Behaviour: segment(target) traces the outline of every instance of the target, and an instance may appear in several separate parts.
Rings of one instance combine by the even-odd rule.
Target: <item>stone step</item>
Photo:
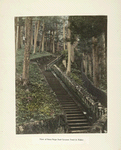
[[[85,133],[89,127],[89,123],[85,116],[78,107],[77,105],[72,98],[65,89],[59,81],[53,74],[52,72],[47,72],[43,71],[43,73],[45,76],[50,86],[57,96],[58,99],[66,115],[67,122],[69,127],[69,133]]]
[[[53,90],[54,91],[56,95],[61,96],[63,94],[58,92],[57,92]],[[66,96],[68,94],[64,92],[63,95],[64,96]]]
[[[71,106],[76,106],[77,109],[77,107],[75,104],[71,103],[61,103],[60,101],[61,105],[62,105],[66,107]]]
[[[87,122],[87,119],[81,118],[80,119],[71,119],[71,118],[69,119],[67,118],[68,123],[75,123],[78,122],[78,123],[81,123],[81,122]],[[71,120],[70,119],[71,119]]]
[[[65,100],[65,101],[60,100],[60,103],[65,104],[70,104],[68,103],[73,104],[71,103],[75,104],[74,103],[71,99],[70,101]]]
[[[72,101],[68,101],[64,100],[66,101],[59,101],[63,104],[76,104]]]
[[[72,101],[60,101],[62,105],[63,104],[67,106],[76,106],[76,108],[78,108],[76,104]]]
[[[61,94],[66,95],[67,95],[67,92],[66,91],[62,91],[54,90],[53,87],[52,88],[57,95],[63,95]]]
[[[70,130],[69,133],[87,133],[87,130]]]
[[[70,117],[73,116],[71,117],[78,116],[82,116],[84,114],[78,113],[73,113],[69,114],[65,114]]]
[[[72,98],[71,100],[71,98],[66,96],[67,95],[63,95],[62,99],[60,94],[59,96],[58,94],[57,98],[62,102],[74,102]]]
[[[67,96],[63,95],[58,95],[60,96],[57,95],[58,98],[62,100],[71,100],[73,99],[69,96],[71,95],[65,95]]]
[[[74,122],[76,123],[68,123],[69,126],[75,126],[73,127],[78,126],[85,126],[83,125],[87,126],[90,124],[87,122],[80,122],[82,123],[78,122]]]
[[[85,116],[81,115],[79,116],[67,116],[67,120],[73,120],[82,119],[86,119]]]
[[[62,106],[67,107],[71,107],[75,106],[76,108],[78,107],[74,104],[65,104]]]
[[[71,126],[70,125],[69,130],[80,130],[87,129],[85,130],[89,129],[90,126]]]
[[[71,108],[64,108],[65,111],[70,111],[79,110],[81,113],[80,109],[73,108],[69,109]]]
[[[78,109],[70,109],[72,110],[68,109],[64,109],[65,112],[80,112],[78,113],[82,112]]]
[[[75,106],[63,106],[65,105],[61,106],[65,109],[68,108],[69,109],[73,109],[73,108],[77,109],[77,107]]]
[[[72,111],[65,111],[66,114],[77,114],[78,113],[79,115],[80,111],[76,110],[78,111],[74,111],[70,110]]]
[[[59,91],[63,92],[62,89],[63,91],[62,87],[57,86],[59,85],[55,85],[51,88],[55,91]],[[64,90],[64,92],[65,92],[65,91]]]

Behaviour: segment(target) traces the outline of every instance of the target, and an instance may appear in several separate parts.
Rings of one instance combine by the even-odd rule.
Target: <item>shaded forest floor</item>
[[[34,54],[33,55],[31,51],[30,59],[33,61],[30,62],[30,66],[29,83],[27,86],[23,86],[22,83],[22,75],[23,65],[24,53],[24,49],[20,49],[17,51],[16,58],[16,127],[17,131],[15,131],[19,134],[23,133],[27,134],[34,133],[32,134],[41,133],[64,133],[64,129],[62,126],[65,126],[63,111],[58,101],[55,94],[50,87],[47,82],[36,62],[34,61],[33,60],[36,60],[42,57],[44,58],[46,55],[51,61],[52,57],[52,54],[47,52],[42,52]],[[69,78],[74,81],[78,84],[84,87],[81,75],[81,71],[75,61],[74,63],[72,63],[71,73],[69,74]],[[66,69],[62,63],[61,61],[59,64],[57,64],[60,69],[64,72],[66,72]],[[45,63],[46,59],[41,59],[43,60],[39,63],[43,66],[44,62]],[[58,124],[59,126],[61,125],[57,122],[61,122],[62,128],[58,128]]]
[[[30,81],[28,86],[23,86],[21,81],[23,64],[24,53],[24,49],[20,49],[17,51],[16,58],[16,125],[19,126],[26,124],[30,122],[39,121],[44,122],[44,120],[47,120],[55,117],[56,116],[63,114],[63,112],[57,99],[55,95],[49,86],[39,68],[35,62],[31,62],[30,65],[30,75],[29,79]],[[45,52],[41,53],[38,53],[34,55],[31,54],[31,59],[38,58],[45,56],[49,56],[52,54]]]
[[[81,73],[82,72],[78,69],[80,68],[75,67],[75,63],[74,62],[71,66],[71,72],[68,76],[69,78],[78,84],[84,87],[83,84]],[[59,62],[61,63],[58,63],[57,65],[61,70],[62,71],[66,74],[66,69],[63,64],[64,63]]]
[[[82,79],[81,70],[81,66],[76,65],[80,63],[78,62],[75,61],[75,62],[71,64],[71,72],[68,76],[71,80],[75,80],[73,81],[80,85],[84,88],[86,88],[82,85],[84,84]],[[106,79],[102,79],[99,84],[99,89],[100,89],[106,93],[107,93],[107,80]],[[66,73],[66,69],[63,64],[64,63],[60,62],[56,65],[65,73]],[[93,81],[92,77],[89,76],[89,73],[87,76],[89,80],[93,83],[93,82],[92,79]]]

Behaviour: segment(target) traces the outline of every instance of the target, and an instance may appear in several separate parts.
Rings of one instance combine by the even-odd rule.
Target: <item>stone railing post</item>
[[[98,102],[94,102],[94,101],[91,97],[87,96],[86,97],[85,91],[86,90],[84,90],[79,86],[75,84],[71,81],[69,79],[56,65],[53,65],[52,67],[53,71],[57,74],[66,85],[71,88],[71,89],[77,96],[81,98],[82,102],[85,106],[86,110],[87,109],[89,117],[90,115],[91,117],[93,122],[94,122],[102,116],[102,115],[107,113],[107,109],[106,109],[101,105],[102,104]]]

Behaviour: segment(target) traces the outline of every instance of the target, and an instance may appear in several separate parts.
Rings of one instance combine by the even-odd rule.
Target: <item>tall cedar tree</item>
[[[55,37],[55,31],[53,31],[53,53],[55,53],[55,41],[54,43]]]
[[[71,34],[71,30],[69,29],[70,25],[69,18],[68,20],[68,39],[67,43],[68,55],[68,62],[67,69],[66,73],[67,75],[71,73],[71,40],[70,42]]]
[[[23,85],[27,85],[29,81],[29,70],[30,56],[31,41],[31,29],[32,21],[31,17],[26,17],[26,25],[25,23],[26,28],[26,32],[25,47],[24,55],[23,70],[23,76],[22,77],[23,81]]]
[[[44,52],[44,43],[45,41],[44,42],[45,36],[45,30],[44,32],[45,28],[45,25],[43,20],[43,28],[42,41],[42,52]]]
[[[17,50],[17,17],[15,17],[15,53]]]
[[[70,21],[71,25],[70,26],[72,37],[74,36],[72,35],[79,35],[81,40],[86,40],[86,41],[92,38],[92,56],[93,64],[92,68],[93,74],[93,81],[95,86],[98,87],[99,85],[99,52],[98,47],[97,45],[99,41],[97,41],[97,37],[101,35],[102,33],[104,34],[103,37],[104,40],[103,41],[104,45],[103,52],[104,50],[102,59],[105,60],[106,60],[106,56],[105,58],[107,52],[106,51],[107,43],[106,38],[107,40],[107,17],[105,16],[70,16]],[[87,74],[87,57],[85,54],[83,59],[84,63],[85,74]],[[103,61],[103,66],[106,66],[106,61]],[[90,67],[90,76],[91,74],[91,65]]]
[[[37,29],[36,27],[36,23],[35,26],[35,31],[34,44],[34,49],[33,53],[35,54],[36,53],[37,41],[38,34],[40,25],[40,20],[38,20]]]
[[[59,35],[58,28],[58,24],[56,22],[56,28],[57,40],[57,51],[59,51]]]
[[[63,48],[65,51],[65,20],[63,20]]]

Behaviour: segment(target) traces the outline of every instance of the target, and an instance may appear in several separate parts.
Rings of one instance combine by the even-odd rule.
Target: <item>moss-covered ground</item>
[[[82,86],[83,86],[83,83],[81,75],[81,71],[77,68],[74,66],[77,64],[73,63],[71,69],[71,73],[67,76],[72,80],[73,80],[78,84]],[[61,62],[56,65],[62,70],[62,71],[66,73],[66,69],[62,63]]]
[[[21,124],[27,123],[31,121],[38,121],[51,118],[62,113],[61,107],[60,106],[53,92],[47,83],[44,77],[36,63],[32,62],[30,64],[30,68],[29,81],[30,79],[29,85],[25,86],[22,85],[21,77],[22,77],[23,62],[24,54],[24,49],[20,49],[17,51],[16,58],[16,121],[17,125],[23,125]],[[52,54],[45,52],[41,53],[31,54],[30,58],[33,59],[33,58],[37,58],[45,56],[49,56]]]
[[[80,52],[76,51],[75,51],[75,60],[71,65],[71,74],[70,72],[69,77],[73,80],[78,84],[82,86],[83,86],[83,83],[81,75],[81,66],[80,66],[82,59],[82,54]],[[99,82],[99,88],[106,93],[107,93],[107,77],[106,72],[104,72],[103,77]],[[60,63],[62,62],[58,63],[58,67],[64,72],[66,72],[66,69],[62,63]],[[64,51],[62,51],[62,54],[64,55],[64,59],[66,60],[67,63],[68,57],[68,51],[66,50]],[[93,79],[89,74],[88,72],[87,76],[90,81],[93,82]]]

